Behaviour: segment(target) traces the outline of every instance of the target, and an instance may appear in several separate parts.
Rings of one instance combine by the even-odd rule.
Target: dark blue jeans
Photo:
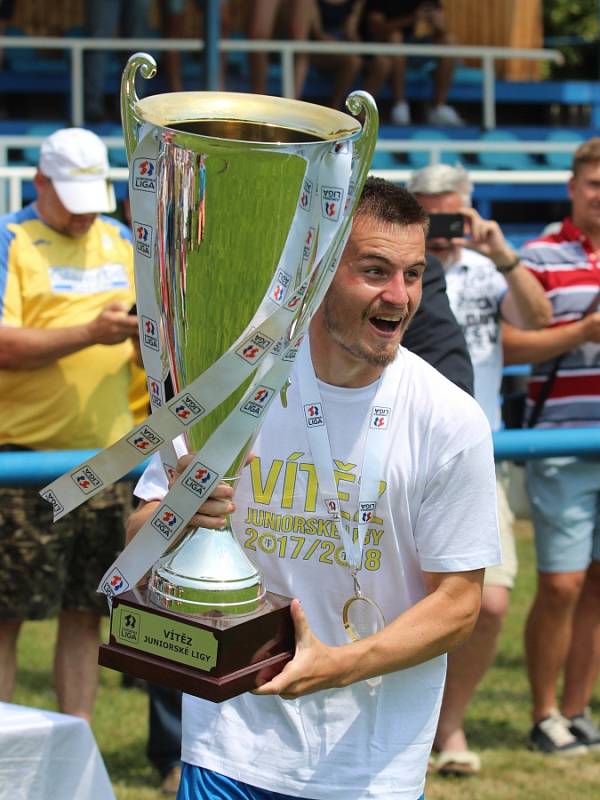
[[[181,751],[181,692],[149,683],[148,687],[149,699],[149,736],[147,746],[147,755],[150,761],[159,772],[163,778],[169,773],[172,768],[180,763]]]

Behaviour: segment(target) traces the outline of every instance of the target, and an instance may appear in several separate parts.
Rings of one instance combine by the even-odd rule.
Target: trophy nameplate
[[[216,702],[220,702],[264,684],[278,673],[293,656],[294,636],[288,598],[267,591],[260,610],[250,615],[239,617],[221,615],[213,618],[184,615],[149,604],[146,590],[135,589],[114,597],[112,605],[109,643],[100,646],[99,664],[148,681]]]

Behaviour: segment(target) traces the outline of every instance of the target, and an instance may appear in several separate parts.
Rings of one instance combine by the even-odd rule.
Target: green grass
[[[594,800],[600,796],[600,755],[590,755],[573,760],[549,758],[528,752],[525,747],[526,734],[529,727],[529,693],[523,665],[522,629],[535,584],[533,549],[528,523],[518,522],[517,529],[520,569],[509,613],[503,630],[496,664],[485,677],[469,709],[466,731],[472,746],[481,752],[483,763],[482,775],[466,779],[432,777],[427,781],[426,800],[544,800],[551,797],[557,800]],[[144,692],[137,689],[122,689],[118,673],[103,669],[93,728],[114,786],[117,800],[158,800],[163,797],[158,788],[158,778],[147,761],[145,754],[147,731],[147,700]],[[25,624],[19,647],[19,685],[14,699],[17,703],[52,709],[57,709],[51,687],[50,673],[55,631],[54,622]],[[593,698],[592,711],[600,719],[600,685]]]

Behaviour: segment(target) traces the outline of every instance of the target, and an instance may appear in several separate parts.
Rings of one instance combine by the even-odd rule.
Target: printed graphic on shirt
[[[446,275],[448,296],[452,310],[463,332],[472,361],[479,363],[491,357],[499,343],[500,331],[499,318],[500,314],[499,301],[505,289],[505,282],[492,265],[488,267],[478,264],[474,266],[457,266],[450,269]]]
[[[374,503],[366,504],[359,510],[356,498],[358,488],[359,468],[356,464],[334,460],[334,474],[341,503],[340,520],[333,519],[319,493],[316,469],[305,452],[293,452],[286,460],[274,459],[270,464],[259,457],[254,458],[250,466],[252,496],[241,531],[243,546],[250,551],[263,553],[276,558],[305,561],[314,560],[326,565],[348,566],[339,525],[349,526],[354,540],[358,540],[359,530],[358,525],[359,519],[368,524],[362,555],[362,568],[373,572],[382,567],[382,541],[384,534],[383,519],[377,515]],[[379,498],[386,492],[386,484],[382,481],[379,488]]]
[[[67,266],[57,266],[49,269],[50,284],[53,292],[85,294],[93,294],[125,288],[129,288],[128,276],[123,264],[114,263],[112,264],[105,264],[97,268],[85,269]]]

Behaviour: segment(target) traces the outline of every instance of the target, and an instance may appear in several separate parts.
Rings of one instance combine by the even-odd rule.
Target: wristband
[[[505,265],[500,266],[496,265],[497,271],[504,275],[510,272],[514,269],[519,265],[521,260],[519,256],[516,256],[515,260]]]

